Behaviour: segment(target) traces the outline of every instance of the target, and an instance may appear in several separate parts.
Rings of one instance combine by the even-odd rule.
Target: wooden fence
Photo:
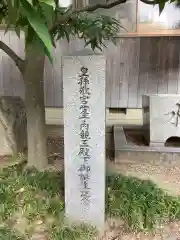
[[[116,46],[109,44],[107,49],[104,50],[104,53],[107,57],[107,61],[106,80],[107,84],[106,97],[106,106],[109,108],[141,108],[142,103],[141,96],[148,93],[180,94],[180,41],[179,37],[135,37],[129,38],[119,38]],[[58,42],[57,47],[54,51],[54,63],[53,68],[47,60],[45,70],[45,96],[46,106],[57,107],[63,107],[63,93],[62,70],[61,56],[68,54],[73,51],[82,49],[83,45],[81,41],[73,40],[69,45],[65,40]],[[24,86],[20,74],[12,61],[4,52],[0,51],[0,95],[12,95],[24,97]],[[5,35],[1,31],[0,38],[15,50],[22,58],[24,54],[24,48],[23,37],[19,41],[14,32],[10,32]]]

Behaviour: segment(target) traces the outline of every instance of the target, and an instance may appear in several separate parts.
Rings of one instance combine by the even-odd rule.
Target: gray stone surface
[[[5,96],[1,96],[0,99],[0,155],[14,155],[18,153],[23,152],[24,150],[27,146],[27,134],[26,125],[27,127],[26,119],[26,115],[25,108],[23,100],[19,97]]]
[[[115,125],[114,128],[114,142],[122,147],[127,146],[127,141],[123,126]]]
[[[81,53],[80,56],[68,56],[63,58],[63,76],[64,98],[64,134],[65,156],[65,197],[66,217],[72,222],[81,222],[95,226],[100,230],[102,230],[104,225],[105,209],[105,62],[106,62],[103,56],[94,55],[84,56]],[[88,69],[87,76],[82,77],[84,69],[80,69],[83,67]],[[80,98],[83,94],[84,91],[84,97],[85,105],[82,104]],[[89,99],[85,99],[89,91]],[[82,146],[84,138],[84,143],[88,146]],[[84,84],[89,79],[89,84]],[[87,119],[83,117],[90,117]]]
[[[171,137],[180,137],[180,95],[158,94],[160,95],[149,95],[143,96],[143,102],[142,100],[143,108],[143,114],[144,126],[146,126],[149,132],[148,137],[149,135],[149,141],[151,146],[163,146],[167,139]]]

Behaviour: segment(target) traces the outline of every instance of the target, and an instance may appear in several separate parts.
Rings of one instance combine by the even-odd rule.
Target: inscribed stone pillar
[[[65,203],[66,217],[72,222],[90,224],[102,230],[104,225],[105,209],[105,62],[105,58],[101,55],[87,55],[89,52],[85,50],[83,51],[77,52],[71,56],[64,57],[63,62],[63,76],[64,98],[64,134],[65,156]]]

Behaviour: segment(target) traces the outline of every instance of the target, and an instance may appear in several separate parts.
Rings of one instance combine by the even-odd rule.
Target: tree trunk
[[[28,166],[33,166],[38,169],[42,169],[47,166],[48,162],[47,157],[46,131],[45,120],[45,116],[44,93],[44,82],[43,84],[44,73],[45,55],[41,52],[36,47],[32,45],[27,47],[26,52],[25,70],[23,75],[25,84],[25,102],[27,117],[27,127],[28,149]]]

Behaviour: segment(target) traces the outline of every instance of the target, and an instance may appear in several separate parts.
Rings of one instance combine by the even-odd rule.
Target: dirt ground
[[[105,235],[102,237],[97,238],[97,240],[179,240],[180,238],[180,222],[176,222],[169,224],[163,225],[165,226],[160,226],[159,229],[157,229],[155,233],[150,234],[138,233],[134,233],[126,231],[126,227],[124,226],[123,222],[117,222],[114,224],[115,221],[111,220],[108,220],[107,226],[108,225]]]
[[[143,179],[149,179],[156,183],[160,188],[162,188],[170,194],[176,195],[180,195],[180,163],[173,164],[173,166],[169,166],[160,164],[153,165],[149,162],[144,163],[140,162],[129,163],[125,163],[125,160],[118,164],[115,164],[107,160],[108,162],[107,166],[111,171],[115,171],[127,175],[137,177]],[[136,233],[130,233],[126,231],[123,222],[116,222],[116,220],[109,220],[107,223],[107,231],[104,237],[98,239],[101,240],[142,240],[180,240],[180,222],[167,223],[167,224],[161,226],[157,229],[155,233],[150,234]]]
[[[146,162],[140,163],[136,162],[132,163],[127,163],[127,164],[123,162],[124,163],[119,164],[108,163],[109,168],[118,172],[143,179],[148,179],[154,182],[161,188],[168,192],[172,195],[180,195],[180,163],[172,166],[169,166],[160,164],[154,165],[151,163]]]
[[[130,162],[125,159],[121,163],[115,164],[109,159],[107,159],[107,166],[110,170],[136,177],[143,179],[149,179],[153,181],[160,187],[167,191],[171,194],[176,195],[180,195],[180,161],[179,163],[177,162],[172,165],[163,164],[159,163],[154,160],[153,163],[151,162],[144,161],[143,163],[138,161]],[[48,149],[49,163],[54,165],[56,167],[62,169],[64,164],[63,161],[64,157],[63,148],[63,139],[61,138],[51,139],[49,137],[48,142]]]
[[[167,166],[162,164],[158,164],[154,165],[147,162],[142,164],[142,162],[137,162],[126,163],[126,158],[122,163],[116,164],[107,159],[107,166],[110,170],[144,179],[149,179],[155,182],[159,186],[170,193],[176,195],[180,195],[180,163],[174,164],[171,166]],[[96,239],[98,240],[180,240],[180,222],[175,222],[161,226],[157,229],[155,233],[153,234],[134,233],[126,231],[126,228],[123,222],[118,220],[112,219],[107,219],[105,235]],[[63,169],[64,162],[63,159],[63,138],[52,139],[48,138],[48,154],[49,158],[50,168],[57,170]],[[6,159],[0,159],[1,165],[6,165]]]

